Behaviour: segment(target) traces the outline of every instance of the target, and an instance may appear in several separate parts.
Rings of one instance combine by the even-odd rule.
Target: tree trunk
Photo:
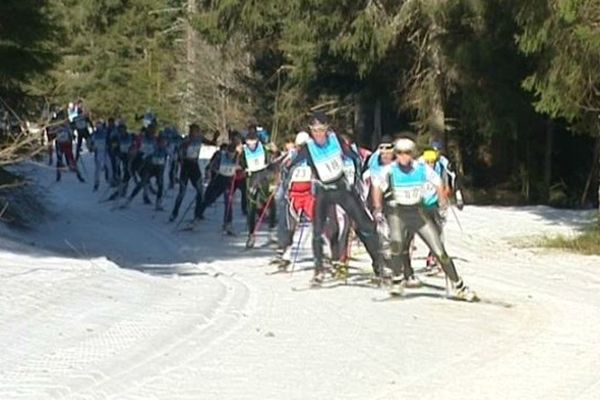
[[[552,159],[554,136],[555,126],[552,120],[547,120],[544,158],[543,183],[543,194],[545,202],[548,203],[550,199],[550,188],[552,176]]]
[[[373,148],[377,147],[382,136],[382,105],[381,98],[378,97],[375,103],[374,110],[374,125],[373,134],[370,142]]]
[[[194,112],[193,106],[194,102],[194,86],[196,55],[196,32],[191,22],[196,11],[196,0],[187,0],[187,13],[186,36],[186,86],[184,98],[184,103],[182,120],[185,130],[192,123]]]
[[[442,53],[440,41],[435,38],[441,30],[434,18],[431,28],[434,38],[430,46],[431,58],[434,76],[433,90],[431,104],[431,113],[428,119],[428,125],[429,131],[435,139],[441,139],[445,137],[446,129],[445,122],[444,99],[444,82]]]

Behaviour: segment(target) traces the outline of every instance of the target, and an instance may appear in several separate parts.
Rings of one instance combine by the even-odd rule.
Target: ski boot
[[[227,223],[222,226],[223,231],[223,234],[229,236],[236,236],[236,235],[232,227],[231,223]]]
[[[325,277],[325,275],[322,269],[315,269],[315,273],[310,281],[310,286],[313,287],[321,287],[324,281]]]
[[[440,267],[438,266],[436,258],[433,255],[429,254],[426,260],[425,275],[428,276],[433,276],[437,275],[442,271]]]
[[[454,297],[459,300],[462,300],[468,302],[475,302],[479,301],[478,295],[463,283],[462,278],[455,286],[454,293]]]
[[[99,184],[98,183],[94,184],[93,191],[93,192],[97,192],[99,188]]]
[[[390,295],[395,297],[402,296],[404,292],[404,283],[402,278],[397,278],[397,277],[393,279],[392,278],[391,286],[388,292]]]
[[[152,203],[149,197],[145,196],[144,196],[143,200],[144,204],[148,205]]]
[[[248,249],[254,248],[255,244],[255,240],[254,236],[250,234],[247,239],[247,240],[245,245],[247,250]]]
[[[403,287],[406,288],[418,288],[422,287],[423,283],[417,278],[413,275],[409,277],[404,279],[403,280]]]
[[[348,265],[345,263],[338,262],[334,262],[332,265],[333,272],[334,278],[338,280],[347,281],[348,279]]]
[[[172,222],[176,220],[177,216],[176,214],[172,213],[169,217],[169,222]]]

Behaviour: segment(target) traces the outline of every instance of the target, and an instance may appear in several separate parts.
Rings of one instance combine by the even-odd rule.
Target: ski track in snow
[[[577,232],[591,216],[588,212],[556,210],[544,207],[505,208],[495,207],[468,207],[458,214],[464,233],[450,212],[446,233],[449,252],[455,257],[460,275],[486,302],[471,304],[445,300],[444,278],[423,278],[432,287],[408,290],[403,299],[375,302],[386,297],[385,291],[361,285],[359,269],[346,285],[299,292],[290,288],[305,286],[312,273],[309,247],[302,250],[294,273],[268,274],[269,249],[243,250],[244,235],[234,238],[220,236],[222,202],[205,213],[207,219],[193,232],[173,232],[173,224],[166,223],[175,193],[170,192],[164,202],[166,212],[153,212],[138,196],[129,209],[110,211],[111,205],[98,203],[102,190],[92,194],[91,184],[81,184],[68,172],[58,184],[52,182],[54,170],[31,162],[21,168],[33,171],[39,182],[47,187],[48,200],[57,217],[44,220],[35,232],[19,233],[2,228],[0,243],[0,339],[5,347],[0,358],[0,399],[392,399],[600,399],[600,303],[600,258],[514,247],[514,240],[534,235]],[[417,270],[424,265],[424,245],[418,244],[414,265]],[[245,224],[236,204],[235,226],[241,234]],[[86,169],[90,179],[94,168],[85,155]],[[182,206],[182,212],[193,197],[190,189]],[[259,236],[258,245],[266,240],[266,232]],[[353,263],[367,269],[368,261]]]

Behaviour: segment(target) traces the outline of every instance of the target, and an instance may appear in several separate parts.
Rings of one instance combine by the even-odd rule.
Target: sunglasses
[[[388,151],[393,150],[394,145],[392,144],[384,143],[386,144],[380,144],[378,147],[379,150],[384,151]]]
[[[412,151],[408,150],[398,150],[397,149],[396,154],[402,155],[403,154],[412,155]]]

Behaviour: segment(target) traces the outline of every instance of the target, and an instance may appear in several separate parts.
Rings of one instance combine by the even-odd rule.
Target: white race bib
[[[186,158],[189,159],[193,160],[195,159],[199,159],[201,148],[201,144],[191,144],[187,147],[186,152]]]
[[[235,164],[224,164],[222,163],[219,168],[219,174],[228,177],[232,177],[235,175],[237,167]]]
[[[143,141],[141,146],[140,151],[146,155],[148,155],[152,153],[154,148],[154,146],[152,142]]]
[[[344,164],[344,174],[349,184],[352,185],[355,183],[356,175],[356,171],[354,163],[351,161],[346,161]]]
[[[152,159],[152,163],[155,165],[161,166],[165,164],[165,157],[161,156],[153,156]]]
[[[119,144],[119,148],[121,153],[126,153],[128,152],[131,145],[131,143],[123,142]]]
[[[314,163],[320,179],[325,183],[333,181],[339,178],[344,172],[344,164],[341,155],[320,161]]]
[[[419,204],[422,201],[423,195],[422,187],[397,187],[393,189],[394,202],[400,205],[410,206]]]
[[[80,130],[82,130],[86,128],[87,127],[87,123],[85,119],[77,119],[75,122],[76,128]]]
[[[312,177],[312,171],[309,165],[303,165],[295,168],[292,173],[291,182],[310,182]]]
[[[57,141],[63,143],[70,141],[70,137],[69,132],[63,129],[64,130],[59,131],[59,132],[57,135]]]
[[[247,158],[248,171],[252,172],[256,172],[261,170],[265,168],[266,165],[264,157],[254,157],[250,158]]]

